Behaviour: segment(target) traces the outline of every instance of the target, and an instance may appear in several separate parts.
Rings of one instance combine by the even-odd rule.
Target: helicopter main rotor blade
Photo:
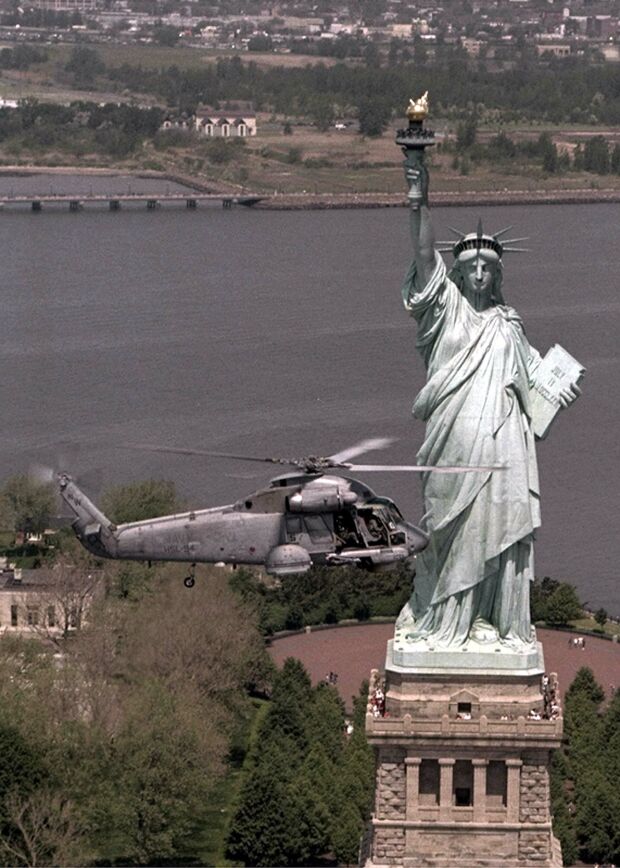
[[[350,447],[332,455],[328,456],[328,460],[336,464],[341,464],[346,462],[352,458],[369,451],[384,449],[395,442],[395,438],[383,437],[385,438],[368,438]]]
[[[255,462],[289,465],[295,466],[295,461],[280,458],[266,457],[267,458],[196,449],[159,446],[155,446],[144,444],[125,444],[125,448],[162,453],[195,456],[199,456],[216,457]]]
[[[501,470],[507,470],[506,466],[436,466],[430,465],[426,466],[422,465],[348,465],[347,470],[358,472],[425,472],[448,473],[487,472]]]

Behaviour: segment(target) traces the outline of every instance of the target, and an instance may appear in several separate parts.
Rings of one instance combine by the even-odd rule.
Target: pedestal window
[[[473,768],[471,761],[467,760],[457,760],[454,765],[453,782],[453,805],[456,807],[469,807],[473,805],[473,793],[474,789]]]
[[[491,760],[488,764],[486,772],[486,783],[487,805],[492,808],[497,808],[506,807],[507,803],[507,768],[505,762]]]
[[[440,775],[439,762],[435,759],[422,759],[420,766],[419,791],[419,801],[420,805],[431,806],[435,806],[439,804],[440,792]]]

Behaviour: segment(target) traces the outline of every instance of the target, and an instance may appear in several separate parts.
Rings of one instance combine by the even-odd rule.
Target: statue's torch
[[[424,121],[428,114],[428,91],[423,96],[416,100],[411,99],[406,113],[409,121],[408,127],[397,131],[396,142],[402,149],[405,156],[404,168],[408,187],[408,199],[413,210],[418,210],[421,204],[426,204],[426,186],[424,182],[424,176],[426,172],[424,164],[424,149],[435,144],[435,136],[434,131],[424,128]]]

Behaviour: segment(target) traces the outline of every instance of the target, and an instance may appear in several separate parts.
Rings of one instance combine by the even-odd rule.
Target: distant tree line
[[[375,616],[395,617],[411,595],[412,574],[406,567],[399,567],[391,571],[371,572],[355,567],[335,567],[315,566],[306,573],[282,577],[274,584],[267,583],[251,570],[240,568],[233,573],[230,584],[244,599],[257,608],[261,630],[268,635],[284,629],[298,629],[308,624],[335,623],[344,619],[357,619],[363,621]]]
[[[380,56],[368,57],[366,63],[354,66],[341,63],[328,67],[321,63],[296,68],[272,67],[263,69],[253,62],[243,63],[239,57],[222,58],[213,64],[185,69],[174,66],[159,69],[127,64],[106,69],[107,77],[136,92],[152,93],[171,106],[193,110],[200,103],[213,104],[220,100],[235,99],[253,100],[257,108],[293,116],[308,115],[315,94],[322,94],[338,112],[356,111],[359,105],[371,97],[381,102],[385,116],[402,116],[411,92],[412,80],[420,91],[428,90],[432,95],[434,116],[458,120],[477,110],[484,121],[493,120],[499,123],[522,122],[620,124],[620,72],[614,64],[596,65],[581,59],[570,60],[540,68],[539,64],[525,63],[514,69],[493,74],[473,65],[462,49],[446,48],[438,60],[405,62],[397,65],[381,62]]]
[[[516,141],[502,131],[483,142],[479,142],[477,118],[475,113],[457,124],[455,142],[443,143],[443,151],[454,150],[453,168],[460,168],[462,174],[466,174],[470,163],[492,163],[500,168],[536,161],[544,172],[550,174],[560,173],[572,170],[589,172],[602,175],[611,173],[620,174],[620,144],[611,146],[603,135],[590,136],[583,145],[578,143],[571,156],[567,148],[559,149],[548,132],[543,132],[535,139]]]
[[[103,153],[115,157],[124,157],[141,147],[145,138],[155,138],[165,114],[160,108],[142,108],[126,104],[108,104],[101,106],[95,103],[75,102],[68,106],[28,99],[22,101],[17,108],[0,108],[0,145],[6,152],[17,154],[55,150],[67,152],[77,156],[93,152]]]
[[[48,59],[48,54],[45,49],[32,46],[28,44],[18,44],[12,48],[5,47],[0,50],[0,68],[5,69],[28,70],[32,65],[46,62]]]
[[[314,566],[307,573],[282,577],[275,582],[267,582],[253,570],[241,567],[231,577],[231,587],[257,609],[260,629],[267,635],[283,630],[296,630],[308,625],[336,623],[348,619],[367,620],[373,617],[396,617],[411,595],[413,576],[410,569],[403,565],[389,571],[371,572],[354,566],[332,567]],[[531,584],[531,616],[533,621],[563,626],[583,616],[583,608],[575,588],[571,584],[546,577]]]
[[[238,806],[230,824],[227,856],[249,866],[310,865],[328,853],[333,854],[339,864],[356,864],[362,831],[369,817],[374,793],[374,756],[366,741],[364,729],[367,683],[356,698],[351,733],[346,732],[344,706],[335,688],[324,682],[313,688],[309,677],[299,660],[288,658],[275,678],[270,705],[258,731],[253,752],[249,755]]]

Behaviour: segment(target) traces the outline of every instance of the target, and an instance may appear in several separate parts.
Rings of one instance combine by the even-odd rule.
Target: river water
[[[21,208],[0,213],[4,302],[0,328],[3,424],[0,434],[0,478],[26,470],[33,461],[60,464],[79,475],[85,469],[100,468],[96,483],[86,474],[85,488],[94,495],[101,486],[147,477],[172,478],[188,504],[198,507],[230,502],[261,486],[273,473],[256,465],[206,458],[140,453],[122,448],[127,443],[179,446],[262,455],[328,454],[368,436],[388,435],[399,439],[388,451],[367,455],[366,461],[413,462],[424,428],[409,415],[412,402],[425,377],[414,346],[415,326],[402,310],[399,289],[410,253],[405,209],[275,212],[205,206],[191,212],[177,206],[148,212],[134,207],[115,214],[102,208],[75,213],[52,209],[36,214]],[[487,231],[513,224],[517,235],[529,235],[531,252],[505,256],[504,296],[523,316],[531,343],[543,352],[558,341],[587,367],[583,397],[557,420],[549,438],[539,445],[543,518],[537,546],[537,574],[574,582],[588,604],[620,615],[618,496],[620,489],[617,411],[620,376],[617,260],[620,237],[618,205],[524,206],[434,210],[439,237],[449,237],[448,225],[470,230],[481,216]],[[379,492],[393,497],[407,517],[416,522],[422,514],[419,480],[411,475],[368,474],[366,481]],[[89,179],[51,179],[55,192],[125,191],[126,180]],[[0,191],[47,192],[50,179],[1,178]],[[133,191],[153,191],[153,182],[131,180]]]

